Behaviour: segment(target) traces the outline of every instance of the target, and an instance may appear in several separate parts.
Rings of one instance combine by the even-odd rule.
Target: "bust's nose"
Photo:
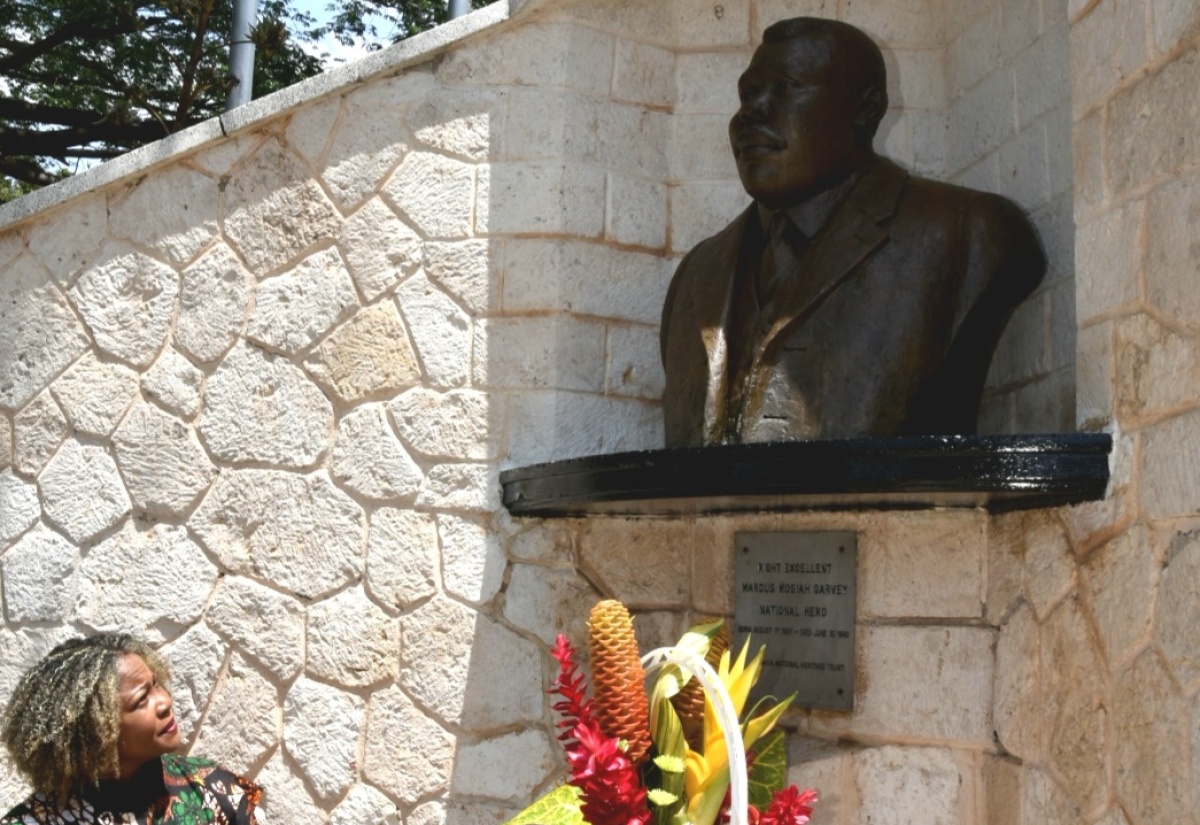
[[[760,122],[768,116],[771,108],[770,97],[765,90],[745,97],[739,110],[739,116],[743,116],[746,121],[751,123]]]
[[[746,101],[739,109],[731,121],[731,126],[734,131],[744,130],[765,124],[769,118],[770,111],[768,106],[762,103],[756,103],[752,101]]]

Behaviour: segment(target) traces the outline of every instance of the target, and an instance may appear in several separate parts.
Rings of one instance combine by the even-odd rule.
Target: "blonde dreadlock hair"
[[[15,766],[27,777],[35,791],[63,805],[69,796],[105,779],[116,777],[119,768],[118,741],[120,717],[117,664],[122,656],[132,654],[141,657],[160,683],[166,684],[168,670],[163,660],[149,646],[127,634],[103,634],[61,643],[23,675],[2,718],[2,740]]]

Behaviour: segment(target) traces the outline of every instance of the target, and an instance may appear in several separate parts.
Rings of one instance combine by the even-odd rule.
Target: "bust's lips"
[[[786,142],[782,137],[767,129],[760,127],[735,130],[732,142],[735,157],[740,157],[744,154],[758,155],[781,150],[786,147]]]

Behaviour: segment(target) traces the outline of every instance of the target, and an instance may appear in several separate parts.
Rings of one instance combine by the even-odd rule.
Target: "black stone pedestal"
[[[1104,498],[1109,476],[1108,458],[1113,442],[1108,434],[1077,433],[1005,436],[924,436],[768,443],[641,451],[583,457],[510,469],[500,473],[504,504],[513,515],[559,517],[593,514],[638,515],[668,515],[752,511],[906,509],[950,507],[980,508],[996,511],[1049,507]]]

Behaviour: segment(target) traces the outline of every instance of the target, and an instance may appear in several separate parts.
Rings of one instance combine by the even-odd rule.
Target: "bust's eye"
[[[810,87],[810,84],[803,83],[792,78],[786,77],[781,77],[774,81],[773,93],[777,95],[797,94]]]
[[[758,81],[740,83],[738,88],[739,98],[742,102],[746,102],[760,95],[764,85]]]
[[[742,103],[752,101],[765,95],[776,99],[797,93],[804,88],[803,84],[787,77],[771,77],[744,81],[739,84],[739,97]]]

